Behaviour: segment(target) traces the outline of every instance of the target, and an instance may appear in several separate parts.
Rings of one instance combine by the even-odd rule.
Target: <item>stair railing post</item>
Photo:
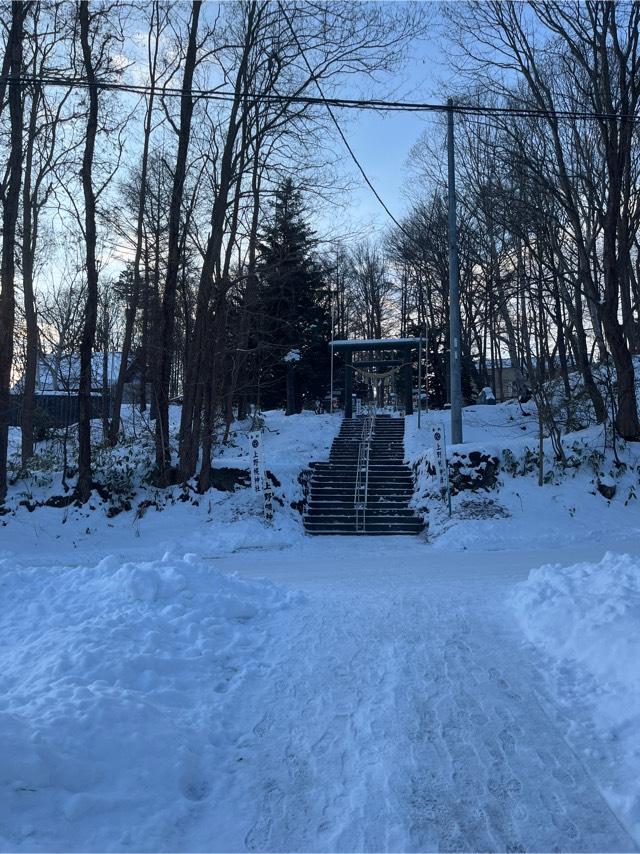
[[[353,357],[351,349],[347,349],[345,352],[345,362],[344,391],[345,395],[344,408],[344,418],[352,418],[352,399],[353,365]]]

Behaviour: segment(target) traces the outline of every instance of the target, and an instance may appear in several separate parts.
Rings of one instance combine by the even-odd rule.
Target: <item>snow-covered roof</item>
[[[76,355],[66,355],[61,358],[60,363],[56,367],[56,359],[54,354],[43,354],[38,359],[36,379],[36,391],[41,392],[47,392],[77,390],[79,385],[80,369],[80,358]],[[115,385],[120,368],[121,358],[121,353],[117,352],[107,354],[107,386]],[[103,353],[93,353],[92,358],[92,389],[103,387]],[[14,387],[14,391],[22,391],[23,378],[20,378]]]
[[[504,369],[512,367],[512,363],[510,357],[504,357],[501,361],[497,360],[495,362],[490,359],[485,359],[484,363],[487,369],[496,368],[502,368]],[[476,356],[473,360],[476,365],[480,365],[480,359]]]
[[[400,347],[413,346],[417,346],[424,339],[416,338],[389,338],[385,339],[359,339],[333,340],[329,343],[332,348],[353,349],[392,349]]]

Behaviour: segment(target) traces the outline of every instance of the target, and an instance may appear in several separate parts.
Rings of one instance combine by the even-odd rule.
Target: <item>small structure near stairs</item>
[[[386,415],[372,415],[344,419],[338,436],[334,439],[328,461],[312,463],[312,474],[308,504],[304,519],[305,530],[311,534],[368,534],[383,535],[416,534],[424,530],[424,522],[409,505],[413,492],[412,472],[404,462],[404,419]]]

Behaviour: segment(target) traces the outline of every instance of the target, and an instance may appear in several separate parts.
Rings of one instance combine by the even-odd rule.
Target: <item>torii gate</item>
[[[409,415],[413,413],[413,398],[411,352],[414,348],[420,349],[424,340],[420,338],[388,338],[390,339],[332,340],[330,344],[332,359],[335,351],[343,352],[345,361],[344,387],[345,403],[344,414],[346,418],[352,418],[352,396],[354,363],[353,356],[354,352],[382,354],[380,357],[364,361],[357,361],[355,364],[364,368],[374,368],[396,367],[400,369],[405,396],[405,412]],[[393,354],[390,359],[382,357],[384,353]]]

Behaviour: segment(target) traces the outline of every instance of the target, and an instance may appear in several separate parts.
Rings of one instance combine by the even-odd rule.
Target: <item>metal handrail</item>
[[[359,444],[354,497],[355,521],[356,531],[365,531],[366,523],[366,509],[368,497],[370,451],[375,422],[375,411],[371,411],[365,416]]]

